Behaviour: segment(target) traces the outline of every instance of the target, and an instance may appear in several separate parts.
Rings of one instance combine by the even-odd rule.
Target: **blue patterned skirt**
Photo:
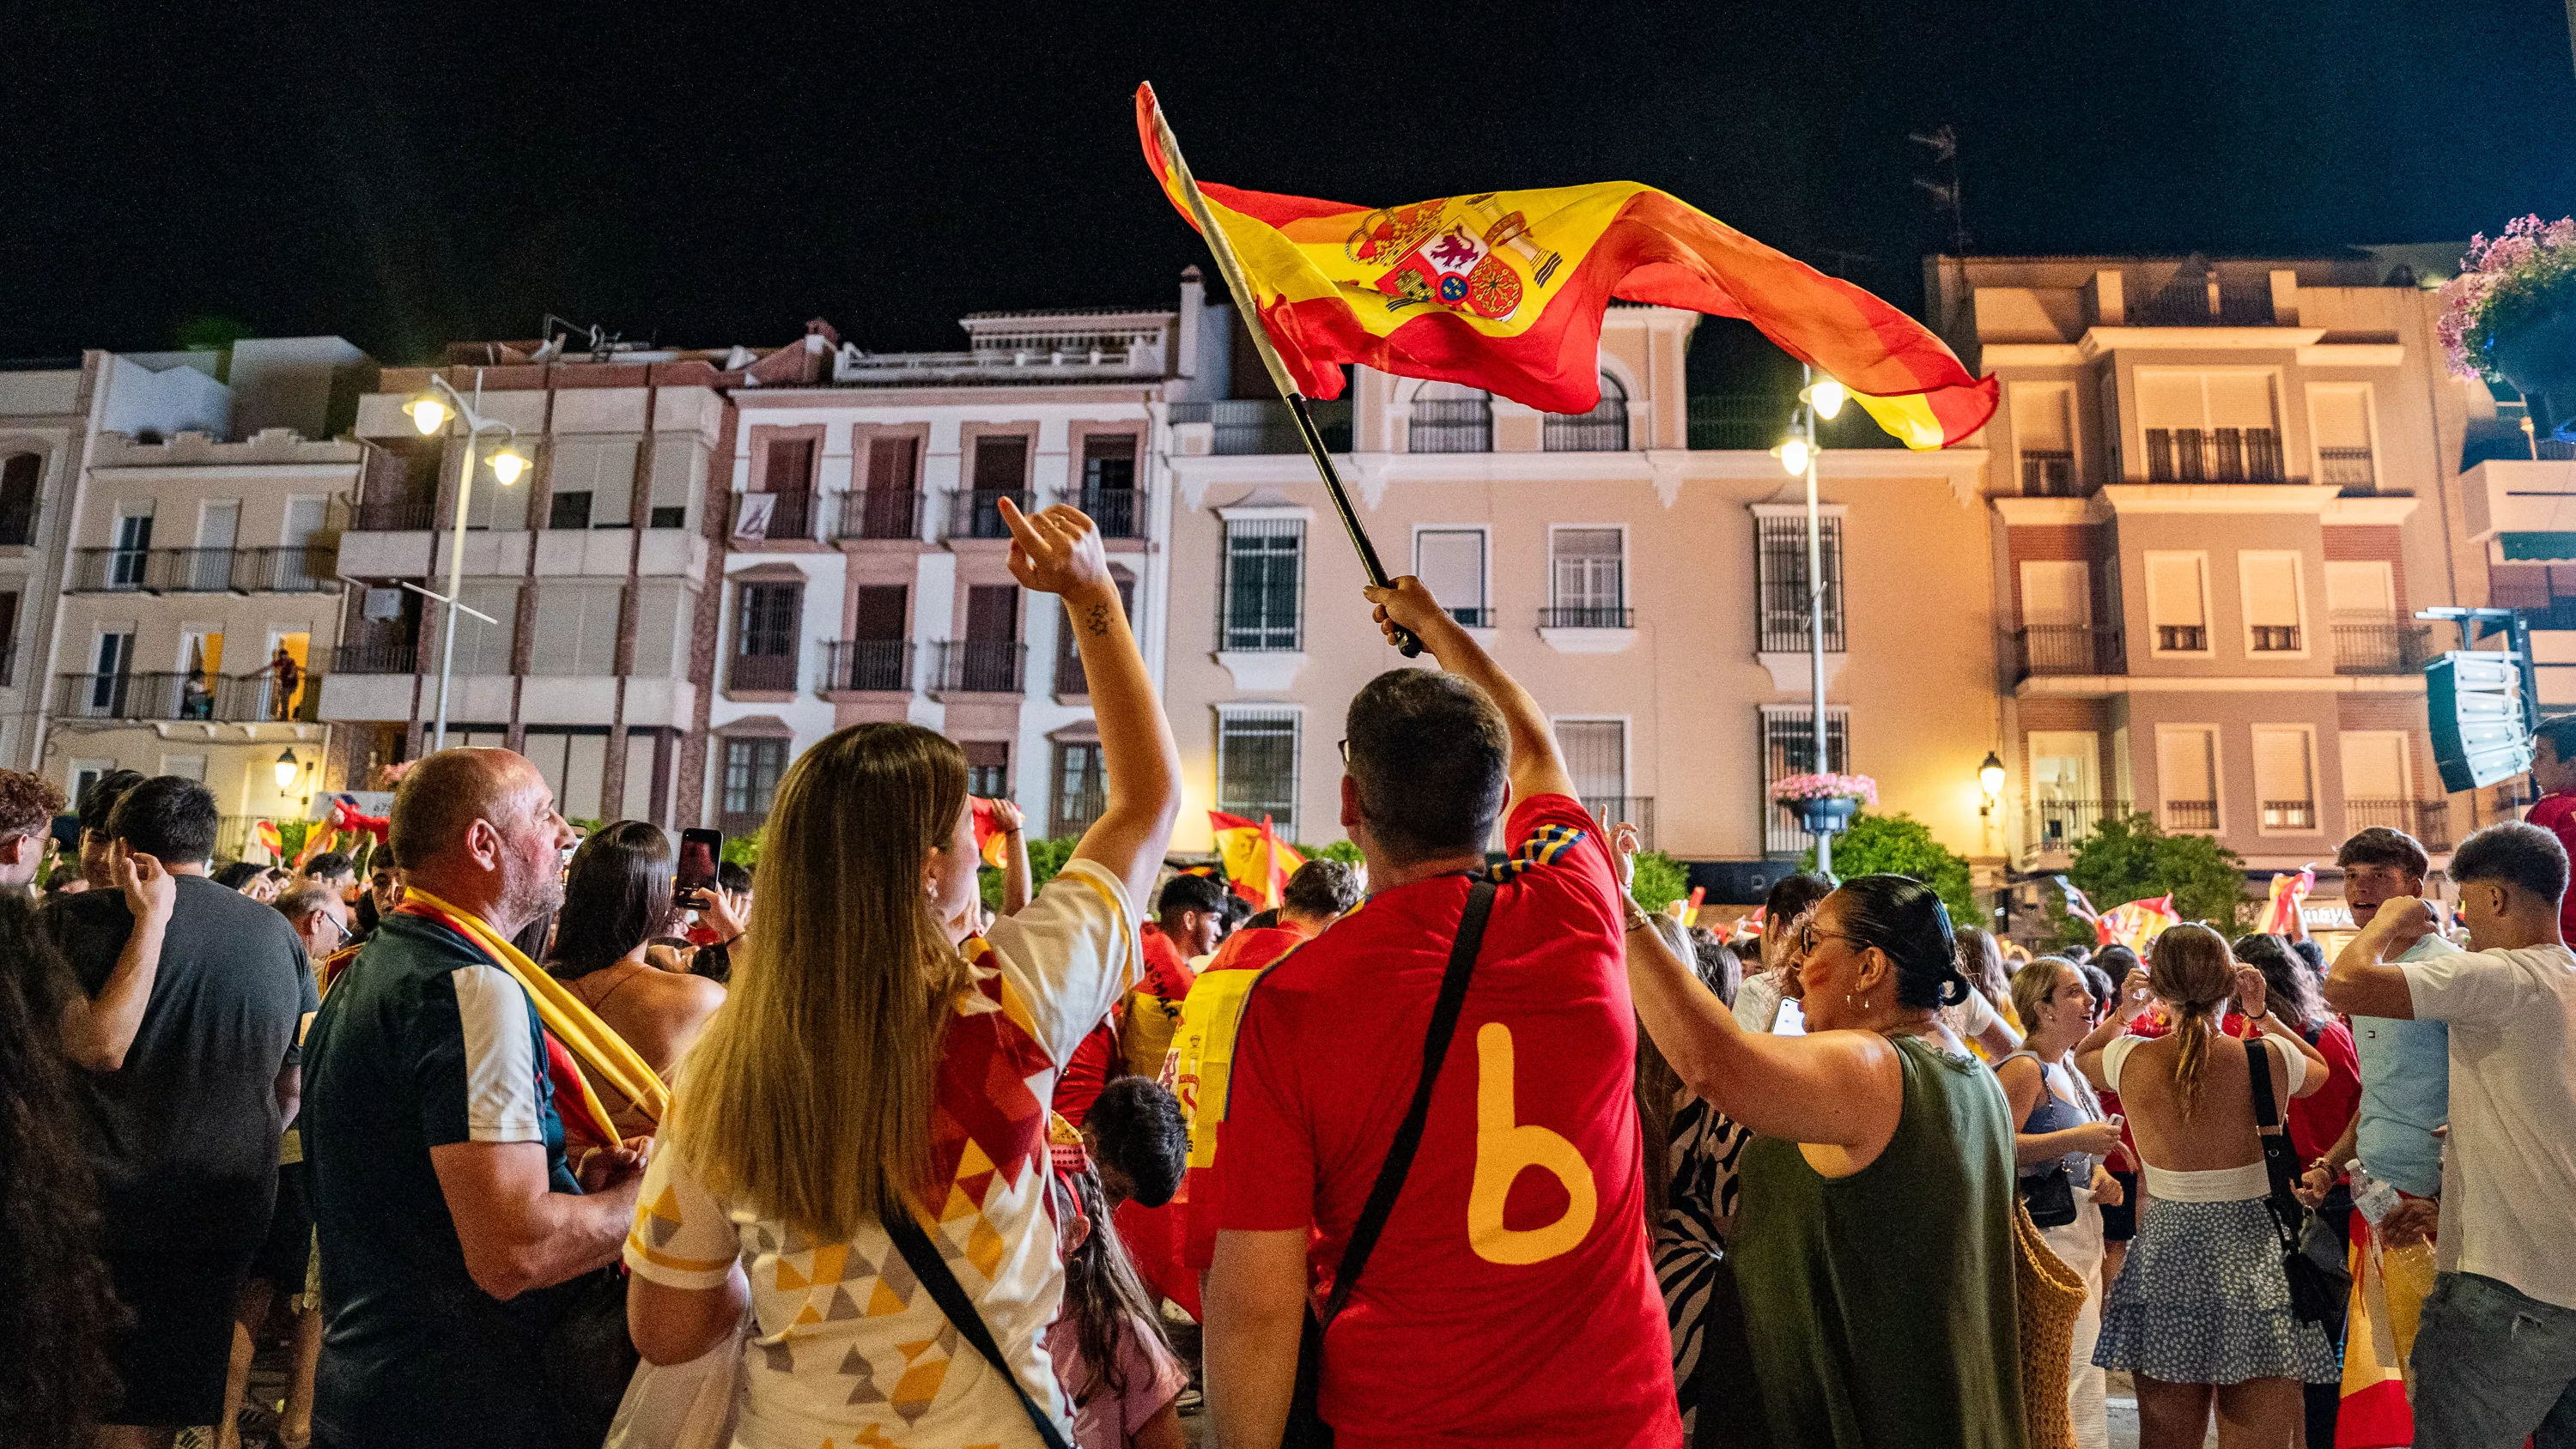
[[[2297,1319],[2282,1266],[2278,1237],[2264,1201],[2182,1202],[2157,1199],[2148,1204],[2120,1275],[2108,1289],[2094,1363],[2172,1383],[2225,1385],[2272,1376],[2325,1385],[2340,1381],[2339,1359],[2318,1325]]]

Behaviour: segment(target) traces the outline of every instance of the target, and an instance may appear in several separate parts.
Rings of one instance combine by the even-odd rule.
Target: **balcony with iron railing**
[[[337,590],[335,551],[327,546],[301,545],[280,547],[132,549],[111,547],[74,549],[69,591],[119,593],[317,593]]]
[[[2045,799],[2032,802],[2026,814],[2025,849],[2034,854],[2069,854],[2106,822],[2125,818],[2133,809],[2131,801],[2114,799]]]
[[[938,640],[934,691],[941,694],[1017,694],[1024,691],[1026,645],[1016,641],[988,640]]]
[[[375,642],[371,643],[341,643],[334,650],[334,671],[341,674],[368,675],[397,675],[417,673],[418,651],[414,643]]]
[[[1655,797],[1596,795],[1585,794],[1579,797],[1581,805],[1602,827],[1606,835],[1615,826],[1624,822],[1635,826],[1640,838],[1640,849],[1656,850]]]
[[[353,531],[425,531],[435,527],[437,509],[435,498],[395,496],[363,499],[354,507],[350,526]]]
[[[999,501],[1006,498],[1025,513],[1030,508],[1031,495],[1023,489],[965,489],[951,493],[947,537],[953,539],[1008,540],[1011,535],[999,512]]]
[[[2227,428],[2207,429],[2144,429],[2149,483],[2279,483],[2285,481],[2279,435],[2273,428]]]
[[[726,690],[737,693],[791,693],[796,689],[799,671],[797,655],[790,653],[738,653],[729,658],[726,679]]]
[[[1538,627],[1545,629],[1626,629],[1633,627],[1635,610],[1628,607],[1586,605],[1549,607],[1538,610]]]
[[[1691,450],[1728,450],[1765,451],[1779,442],[1793,404],[1772,396],[1760,394],[1704,394],[1687,398],[1687,444]]]
[[[1080,489],[1078,507],[1098,525],[1101,536],[1107,539],[1143,539],[1147,531],[1146,491],[1138,488],[1085,485]]]
[[[2206,625],[2160,624],[2153,626],[2156,637],[2156,649],[2160,652],[2199,653],[2209,651]]]
[[[1087,769],[1062,771],[1051,796],[1051,835],[1059,838],[1080,835],[1104,813],[1107,804],[1105,778],[1096,766]]]
[[[2171,831],[2214,831],[2217,827],[2217,804],[2215,800],[2166,800],[2162,806],[2162,822],[2165,829]]]
[[[2319,469],[2315,482],[2337,488],[2343,496],[2370,496],[2378,492],[2372,450],[2366,447],[2322,447],[2318,449]]]
[[[1227,400],[1210,402],[1184,402],[1172,404],[1169,417],[1174,425],[1212,424],[1212,453],[1219,455],[1295,454],[1307,451],[1302,435],[1286,403],[1266,400]],[[1328,452],[1348,453],[1353,441],[1353,405],[1348,399],[1327,402],[1309,401],[1308,409]]]
[[[1407,448],[1412,454],[1492,452],[1492,410],[1490,401],[1482,398],[1460,399],[1418,399],[1411,404]]]
[[[2317,809],[2314,800],[2265,800],[2260,802],[2260,827],[2267,831],[2313,831],[2318,829]]]
[[[2445,800],[2423,801],[2406,800],[2348,799],[2344,803],[2344,831],[2347,836],[2369,828],[2393,829],[2409,835],[2429,851],[2440,851],[2452,848],[2448,823],[2449,802]]]
[[[281,695],[276,678],[266,673],[236,676],[173,671],[112,674],[65,674],[57,676],[53,711],[61,718],[150,722],[317,722],[322,676],[306,673],[298,678],[296,688]]]
[[[2144,327],[2219,326],[2273,326],[2276,318],[2269,280],[2223,279],[2207,276],[2179,276],[2152,293],[2142,288],[2123,310],[2126,325]]]
[[[2017,680],[2037,675],[2068,676],[2113,675],[2126,673],[2124,635],[2117,626],[2077,624],[2069,625],[2029,625],[2013,633],[2018,663]]]
[[[918,538],[921,495],[916,489],[868,489],[853,490],[842,494],[833,537],[837,540],[912,540]]]
[[[2258,625],[2249,625],[2250,652],[2257,654],[2302,652],[2303,631],[2299,625]]]
[[[824,675],[819,687],[825,693],[854,692],[909,692],[911,688],[913,645],[905,640],[845,640],[826,643]]]
[[[2077,493],[2074,456],[2070,450],[2048,450],[2024,448],[2020,450],[2021,492],[2024,497],[2074,497]]]
[[[736,543],[813,542],[822,510],[817,505],[817,495],[809,490],[781,492],[745,492],[734,496],[731,536]]]
[[[2412,674],[2427,662],[2429,628],[2398,617],[2337,616],[2330,626],[2334,644],[2336,673],[2349,675]]]
[[[1577,415],[1545,414],[1542,427],[1542,448],[1551,452],[1623,451],[1629,447],[1629,422],[1625,399],[1604,398],[1592,411]]]

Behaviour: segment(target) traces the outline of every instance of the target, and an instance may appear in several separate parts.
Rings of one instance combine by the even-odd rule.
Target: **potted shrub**
[[[2562,438],[2576,428],[2576,218],[2544,223],[2536,214],[2511,221],[2498,237],[2474,236],[2459,275],[2442,287],[2443,311],[2436,328],[2453,374],[2506,380],[2527,396],[2542,395]]]
[[[1817,773],[1784,777],[1771,785],[1771,798],[1798,811],[1805,829],[1811,834],[1824,835],[1842,832],[1862,804],[1876,805],[1879,796],[1873,779],[1863,774]]]

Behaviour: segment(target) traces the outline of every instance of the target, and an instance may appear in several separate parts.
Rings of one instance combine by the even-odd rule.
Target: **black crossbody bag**
[[[1305,1316],[1299,1349],[1294,1392],[1280,1449],[1333,1449],[1334,1431],[1317,1410],[1325,1333],[1345,1306],[1399,1195],[1425,1129],[1437,1076],[1455,1034],[1465,994],[1496,893],[1495,883],[1479,874],[1473,880],[1426,1033],[1421,1071],[1410,1103],[1334,1274],[1333,1288],[1320,1315],[1310,1307]]]
[[[881,1208],[880,1221],[904,1260],[952,1325],[1011,1386],[1046,1449],[1070,1449],[1064,1433],[1020,1381],[1000,1349],[982,1315],[960,1285],[945,1260],[904,1207],[894,1203]]]
[[[2302,1321],[2322,1324],[2331,1313],[2330,1293],[2321,1268],[2300,1249],[2306,1213],[2293,1188],[2299,1174],[2294,1149],[2282,1124],[2272,1085],[2270,1051],[2260,1039],[2245,1041],[2255,1114],[2269,1182],[2268,1205],[2283,1252],[2282,1265],[2296,1316]]]

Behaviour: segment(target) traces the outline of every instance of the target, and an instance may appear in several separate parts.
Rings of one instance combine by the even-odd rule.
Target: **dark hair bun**
[[[1841,922],[1852,938],[1882,951],[1896,967],[1898,1003],[1914,1008],[1933,1008],[1963,1000],[1967,984],[1960,972],[1951,917],[1936,893],[1917,879],[1893,874],[1872,874],[1846,881],[1837,894],[1845,900]],[[1951,996],[1953,982],[1962,994]]]

